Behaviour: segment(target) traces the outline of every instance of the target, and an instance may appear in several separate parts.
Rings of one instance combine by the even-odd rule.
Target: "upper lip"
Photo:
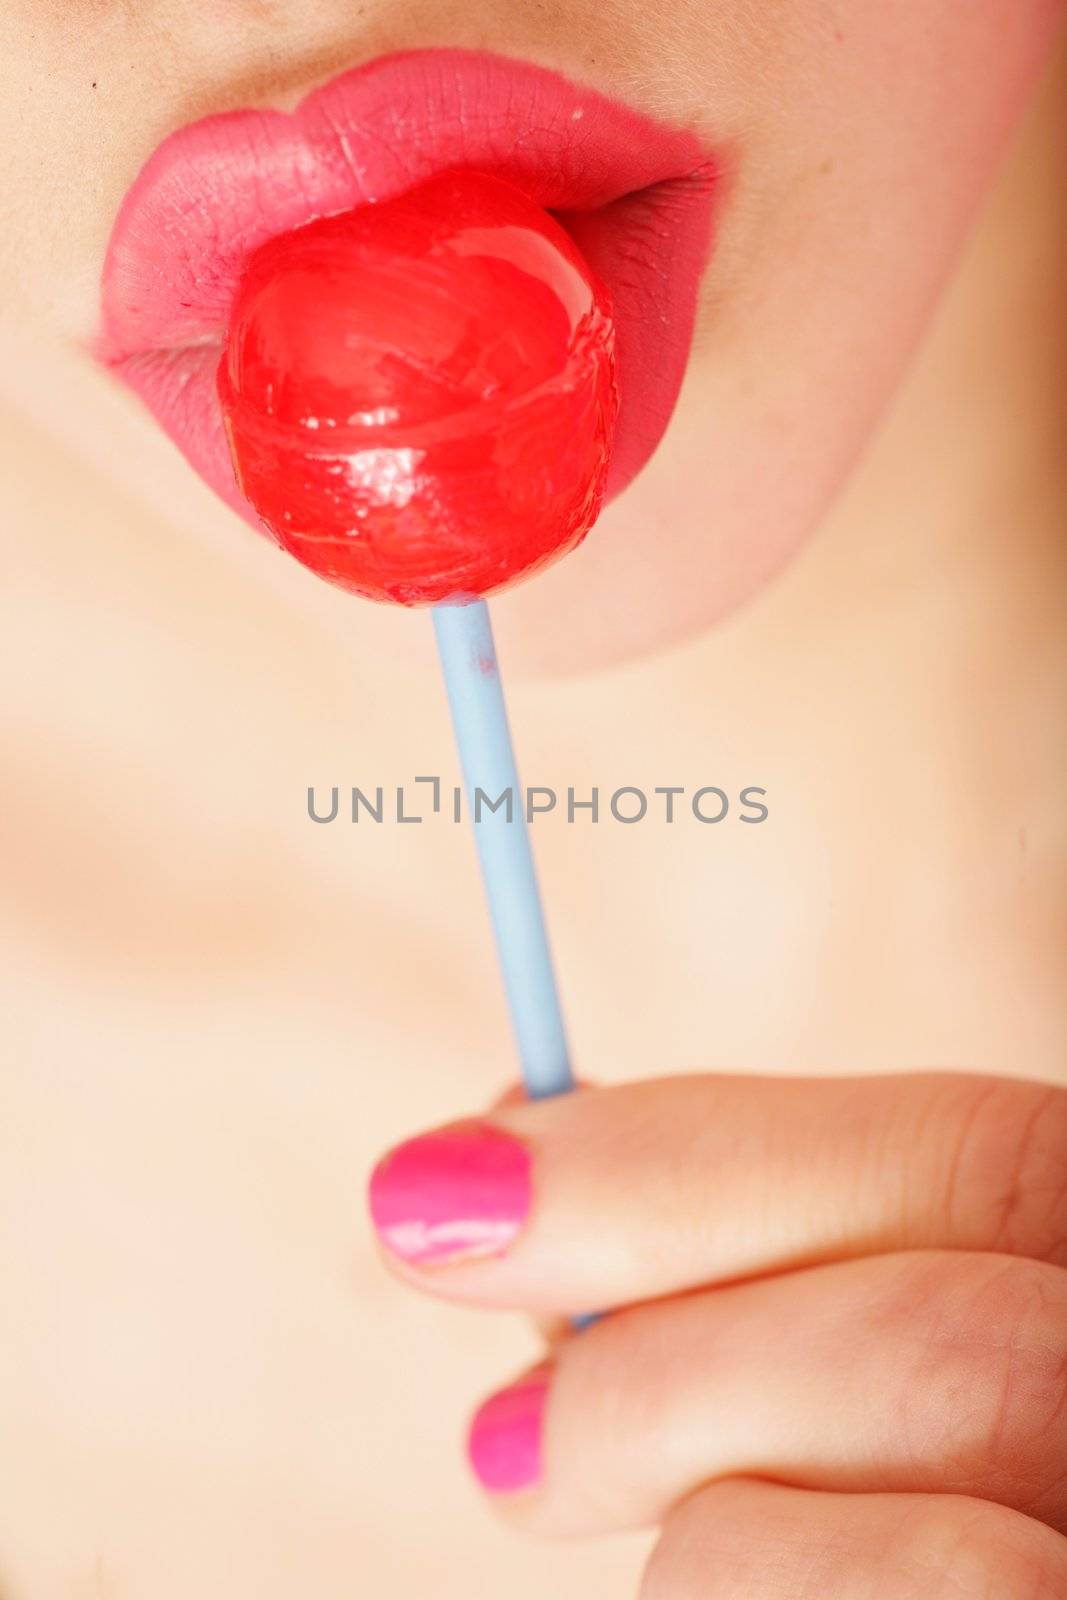
[[[112,232],[102,279],[102,319],[95,354],[138,391],[212,486],[243,511],[226,458],[213,376],[236,288],[249,254],[268,239],[321,216],[389,198],[441,170],[462,165],[514,182],[569,227],[613,294],[617,321],[621,406],[610,490],[617,492],[646,461],[669,420],[689,351],[699,281],[709,245],[717,166],[696,135],[666,126],[550,71],[516,60],[460,50],[426,50],[385,57],[356,68],[313,91],[294,111],[244,110],[209,117],[169,136],[152,155],[123,202]]]

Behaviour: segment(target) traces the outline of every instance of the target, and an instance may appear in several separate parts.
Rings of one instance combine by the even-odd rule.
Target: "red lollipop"
[[[512,186],[477,173],[459,171],[442,174],[395,199],[320,220],[271,241],[252,255],[237,295],[218,384],[235,470],[243,493],[284,548],[323,577],[364,596],[411,605],[484,596],[563,555],[582,541],[600,510],[616,412],[613,327],[609,299],[571,238],[553,218]]]

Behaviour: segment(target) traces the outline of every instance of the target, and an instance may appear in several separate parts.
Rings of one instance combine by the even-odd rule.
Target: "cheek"
[[[664,445],[644,474],[608,512],[587,546],[562,569],[507,603],[519,650],[535,667],[570,669],[660,645],[716,621],[759,591],[816,529],[867,442],[916,348],[1064,12],[1059,0],[1018,0],[1009,8],[995,0],[909,0],[892,6],[861,0],[844,7],[820,2],[785,7],[782,27],[745,84],[713,84],[708,103],[728,107],[726,125],[707,129],[731,158],[730,186],[706,283],[700,330],[682,400]]]

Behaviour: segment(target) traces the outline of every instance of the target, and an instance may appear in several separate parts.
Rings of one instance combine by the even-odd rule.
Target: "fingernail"
[[[540,1371],[491,1396],[478,1410],[471,1425],[468,1441],[468,1454],[472,1469],[484,1488],[492,1493],[512,1493],[535,1486],[541,1478],[543,1417],[548,1391],[548,1377]]]
[[[499,1129],[483,1123],[469,1123],[421,1136],[398,1147],[383,1159],[372,1176],[369,1196],[372,1219],[381,1240],[396,1257],[421,1265],[440,1264],[502,1254],[525,1224],[531,1205],[530,1156],[523,1143]]]

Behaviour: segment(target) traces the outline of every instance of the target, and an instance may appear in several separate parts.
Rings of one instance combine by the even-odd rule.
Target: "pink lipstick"
[[[170,135],[149,159],[122,205],[111,236],[102,279],[102,329],[95,353],[144,400],[162,426],[208,483],[248,520],[257,521],[236,485],[214,380],[239,285],[250,257],[268,241],[322,218],[393,199],[442,172],[464,168],[506,181],[557,217],[610,295],[614,310],[619,408],[606,493],[618,494],[649,459],[669,421],[689,357],[699,286],[711,247],[717,167],[710,153],[691,132],[671,128],[546,69],[502,57],[459,50],[431,50],[385,57],[348,72],[312,92],[292,113],[250,109],[210,117]]]

